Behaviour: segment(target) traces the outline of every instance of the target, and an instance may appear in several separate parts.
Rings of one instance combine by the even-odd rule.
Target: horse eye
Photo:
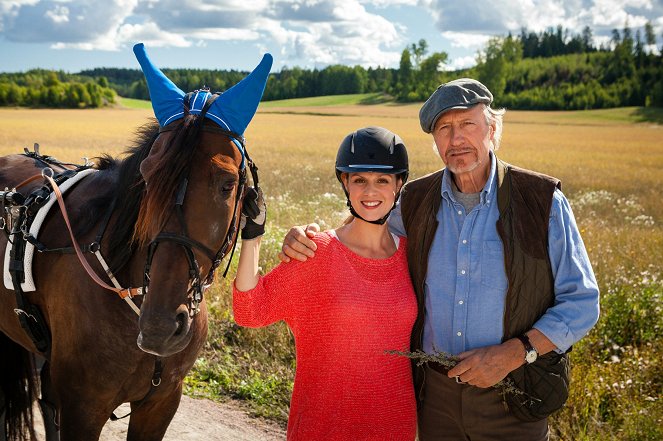
[[[221,188],[223,192],[230,192],[235,188],[236,184],[237,183],[233,180],[228,181],[224,182]]]

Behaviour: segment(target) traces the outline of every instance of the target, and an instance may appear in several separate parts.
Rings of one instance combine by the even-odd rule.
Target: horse
[[[19,243],[25,228],[10,225],[18,201],[47,189],[57,194],[58,177],[88,172],[57,201],[64,211],[53,208],[47,213],[35,242],[39,250],[31,263],[35,291],[8,289],[0,284],[0,412],[7,420],[0,428],[0,439],[20,440],[34,438],[32,407],[40,386],[47,441],[86,441],[99,439],[103,426],[121,403],[131,403],[127,439],[131,441],[161,440],[178,408],[185,376],[194,363],[207,335],[207,313],[203,295],[222,259],[234,248],[249,170],[257,186],[257,170],[246,151],[243,134],[256,111],[271,68],[272,56],[266,53],[259,65],[242,81],[220,95],[203,89],[185,94],[150,61],[141,43],[133,48],[145,76],[156,118],[138,129],[135,139],[122,160],[102,154],[94,163],[76,168],[35,151],[0,158],[0,219],[0,252]],[[38,370],[30,354],[37,354],[44,365]],[[43,321],[43,330],[33,328],[36,321]],[[22,282],[13,272],[14,288]]]

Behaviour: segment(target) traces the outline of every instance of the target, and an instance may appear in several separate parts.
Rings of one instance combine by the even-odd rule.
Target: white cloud
[[[189,47],[193,44],[182,35],[162,30],[155,24],[151,22],[147,23],[134,25],[130,24],[123,24],[118,29],[114,41],[118,41],[119,45],[126,43],[132,44],[136,42],[142,42],[149,47]]]
[[[478,48],[483,46],[492,36],[484,34],[467,33],[447,31],[446,32],[442,32],[442,36],[450,41],[452,47],[465,48],[465,49],[472,48]]]
[[[100,36],[115,32],[118,28],[132,12],[137,0],[117,0],[91,3],[82,0],[70,1],[65,3],[53,0],[34,2],[27,2],[17,5],[8,13],[3,16],[3,33],[6,39],[10,41],[33,43],[42,42],[65,45],[73,45],[94,46],[96,41],[100,41]]]
[[[404,43],[403,35],[398,27],[382,16],[369,13],[358,0],[317,1],[313,0],[294,2],[275,1],[274,7],[262,23],[262,29],[281,46],[282,54],[298,60],[298,64],[310,67],[331,64],[351,64],[367,66],[384,66],[396,64],[400,57],[400,52]]]
[[[407,6],[415,6],[420,2],[417,0],[360,0],[360,3],[365,4],[372,5],[377,7],[400,6],[404,5]]]
[[[463,56],[465,57],[460,57],[452,59],[444,66],[444,70],[448,71],[452,71],[471,67],[476,65],[476,57],[472,56]]]
[[[327,64],[360,64],[364,66],[397,66],[403,49],[408,42],[424,38],[431,42],[429,26],[434,26],[441,37],[433,50],[456,53],[450,67],[465,67],[474,61],[474,53],[484,45],[490,36],[518,33],[524,25],[530,31],[539,32],[559,25],[579,34],[584,26],[591,26],[597,43],[610,36],[611,28],[622,29],[627,22],[633,28],[639,28],[648,20],[652,21],[659,40],[663,27],[663,0],[486,0],[458,2],[443,0],[110,0],[91,2],[87,0],[0,0],[0,37],[8,42],[47,43],[56,48],[118,50],[135,41],[143,41],[153,47],[203,47],[214,41],[251,42],[262,50],[281,54],[276,64],[309,67],[321,67]],[[419,30],[404,18],[414,7],[426,11],[427,20]]]
[[[443,37],[449,39],[454,47],[470,48],[475,46],[480,40],[472,40],[479,35],[505,35],[509,32],[518,34],[523,27],[530,31],[539,32],[559,26],[573,34],[580,34],[585,26],[589,26],[595,36],[595,44],[600,44],[605,38],[609,38],[612,28],[622,29],[626,24],[633,29],[642,28],[647,21],[652,21],[659,35],[663,24],[663,2],[651,0],[502,0],[498,2],[491,0],[481,0],[459,3],[442,0],[422,0],[419,4],[428,9]]]
[[[60,5],[54,5],[54,9],[48,10],[45,14],[45,16],[57,24],[69,22],[69,10],[67,7]]]

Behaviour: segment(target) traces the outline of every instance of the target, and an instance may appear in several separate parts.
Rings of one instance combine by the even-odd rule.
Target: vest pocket
[[[507,280],[504,267],[504,258],[502,242],[497,239],[492,241],[484,241],[483,246],[481,260],[481,281],[482,285],[496,289],[505,290],[507,287]]]

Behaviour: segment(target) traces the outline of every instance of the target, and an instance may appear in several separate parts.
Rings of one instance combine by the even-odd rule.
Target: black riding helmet
[[[400,137],[387,129],[380,127],[367,127],[358,130],[346,136],[339,147],[335,165],[337,178],[342,185],[347,198],[347,204],[353,216],[370,223],[379,224],[384,224],[389,214],[375,221],[367,221],[357,214],[351,204],[348,193],[341,179],[341,173],[375,172],[398,175],[404,184],[407,180],[409,173],[407,152],[404,143]],[[395,206],[399,194],[397,194],[392,211]]]

